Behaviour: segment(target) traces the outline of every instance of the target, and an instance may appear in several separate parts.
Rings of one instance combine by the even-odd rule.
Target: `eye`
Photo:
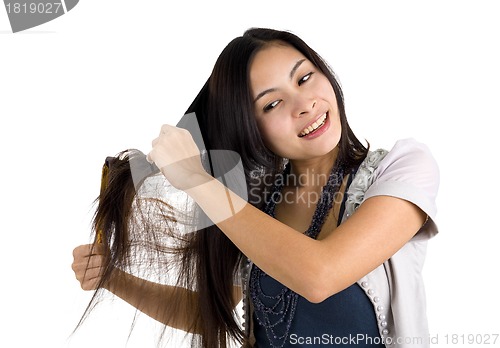
[[[270,111],[276,107],[281,101],[282,100],[276,100],[266,105],[263,110],[265,111],[263,112],[267,112]]]
[[[309,73],[304,76],[298,81],[298,85],[300,86],[301,85],[305,82],[307,82],[314,73],[315,72],[311,72]]]

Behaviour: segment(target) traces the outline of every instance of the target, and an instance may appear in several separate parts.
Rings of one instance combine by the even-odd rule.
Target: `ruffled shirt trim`
[[[379,149],[378,150],[370,152],[360,166],[347,192],[347,197],[345,205],[345,211],[346,217],[350,217],[361,204],[364,201],[365,193],[372,184],[375,179],[374,173],[380,162],[384,159],[388,152],[387,150]]]

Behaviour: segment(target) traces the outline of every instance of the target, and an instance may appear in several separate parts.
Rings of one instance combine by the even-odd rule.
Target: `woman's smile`
[[[321,135],[328,130],[330,123],[329,124],[328,112],[325,112],[314,121],[307,126],[300,132],[298,136],[305,139],[312,139],[317,137]]]

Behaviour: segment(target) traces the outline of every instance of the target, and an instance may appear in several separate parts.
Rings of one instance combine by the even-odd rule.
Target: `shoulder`
[[[423,184],[438,184],[439,180],[439,170],[438,165],[433,156],[429,148],[424,144],[410,138],[397,141],[391,150],[385,156],[376,169],[375,176],[375,181],[402,180],[411,182],[417,185],[419,181]]]
[[[429,148],[424,144],[415,140],[410,138],[397,141],[393,147],[380,162],[373,173],[372,183],[366,192],[365,199],[378,195],[387,195],[402,198],[411,201],[423,209],[430,217],[434,217],[436,213],[435,201],[439,185],[439,168],[437,163]]]
[[[348,191],[348,203],[346,207],[351,214],[362,202],[371,197],[378,196],[390,196],[405,199],[415,204],[425,211],[429,217],[433,218],[437,211],[435,201],[439,185],[439,168],[429,148],[424,144],[413,139],[403,139],[397,141],[390,151],[381,149],[370,152],[360,167]]]
[[[439,168],[437,163],[429,148],[424,144],[419,142],[414,139],[404,139],[396,142],[392,149],[386,155],[377,167],[374,173],[374,184],[378,182],[393,181],[401,181],[418,186],[426,186],[430,185],[435,186],[436,191],[439,183]]]
[[[383,160],[382,167],[390,165],[399,164],[421,163],[431,167],[432,170],[437,170],[437,164],[429,148],[424,144],[412,138],[398,140]]]
[[[372,151],[361,165],[349,188],[346,203],[346,219],[361,205],[371,197],[384,196],[399,198],[412,203],[423,211],[427,216],[427,222],[412,239],[417,240],[425,240],[431,238],[438,233],[438,229],[434,221],[437,213],[436,201],[439,185],[439,168],[429,148],[424,144],[412,139],[404,139],[396,142],[390,151],[382,150]]]

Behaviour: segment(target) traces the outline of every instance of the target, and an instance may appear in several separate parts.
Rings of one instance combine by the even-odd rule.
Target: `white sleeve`
[[[425,212],[429,218],[426,224],[420,230],[414,238],[415,240],[432,238],[438,231],[437,227],[434,222],[437,210],[436,205],[436,198],[439,185],[439,171],[438,166],[435,160],[427,146],[412,139],[405,139],[397,142],[392,149],[380,163],[374,173],[374,180],[371,186],[366,191],[364,199],[379,195],[391,196],[403,199],[413,203]]]

